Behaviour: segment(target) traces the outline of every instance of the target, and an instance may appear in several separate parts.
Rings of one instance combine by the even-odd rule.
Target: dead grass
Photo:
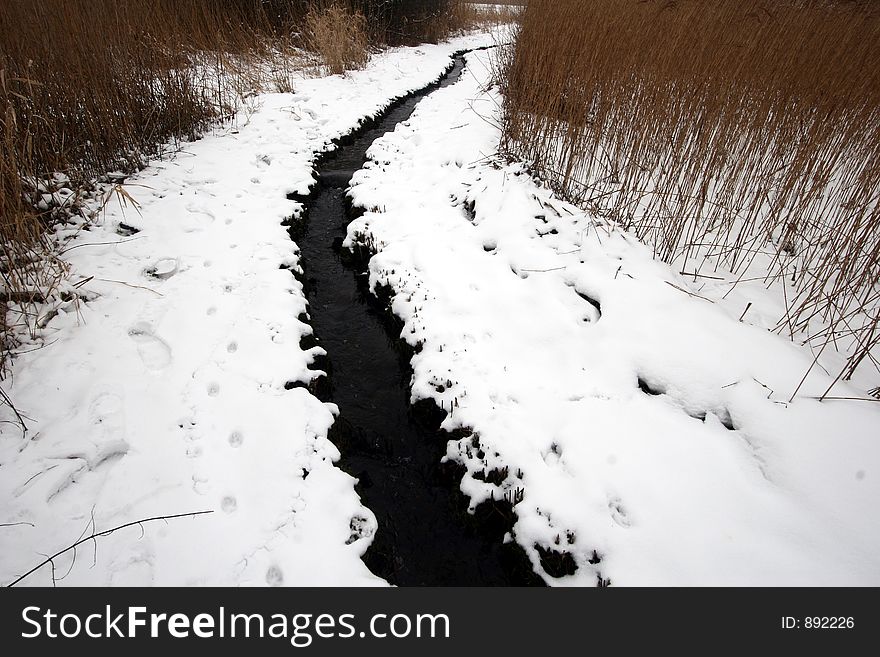
[[[235,95],[254,84],[255,61],[272,69],[278,83],[288,73],[294,44],[293,27],[300,22],[306,6],[301,1],[215,0],[131,0],[5,0],[0,7],[0,246],[1,302],[15,305],[31,332],[37,327],[38,305],[53,293],[64,269],[45,239],[46,228],[76,212],[77,201],[92,188],[92,181],[109,171],[131,172],[167,141],[195,137],[214,120],[231,115]],[[0,350],[0,374],[8,346],[7,313],[3,313],[4,344]]]
[[[471,30],[492,28],[501,25],[509,25],[517,22],[522,11],[523,7],[514,2],[502,3],[475,3],[464,0],[457,0],[450,5],[449,10],[442,16],[445,23],[442,27],[445,33],[453,33]]]
[[[369,59],[368,25],[364,14],[342,3],[336,2],[320,2],[313,5],[305,19],[305,29],[309,47],[319,53],[330,74],[341,74],[348,70],[363,68]]]
[[[661,259],[687,270],[722,268],[741,277],[758,274],[786,291],[787,312],[777,330],[821,346],[830,344],[847,353],[850,361],[840,377],[849,378],[880,341],[880,47],[880,6],[868,0],[676,0],[531,0],[524,12],[515,48],[502,63],[505,96],[505,148],[531,162],[559,193],[634,231]]]

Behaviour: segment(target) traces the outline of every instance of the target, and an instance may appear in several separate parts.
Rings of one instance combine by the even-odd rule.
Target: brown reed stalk
[[[778,329],[808,335],[819,325],[839,326],[846,317],[850,340],[840,346],[850,359],[842,378],[850,378],[878,342],[877,316],[880,268],[880,3],[864,0],[531,0],[523,13],[515,48],[504,56],[500,78],[505,95],[503,148],[525,160],[560,194],[620,223],[652,247],[656,256],[684,270],[699,271],[702,266],[724,267],[742,279],[761,261],[766,282],[787,281],[787,311]]]

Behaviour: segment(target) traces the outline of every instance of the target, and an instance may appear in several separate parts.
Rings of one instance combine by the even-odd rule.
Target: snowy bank
[[[103,537],[61,557],[25,580],[24,584],[110,585],[264,585],[382,584],[360,562],[376,524],[353,490],[354,480],[332,464],[340,454],[326,438],[335,408],[320,402],[303,387],[316,373],[308,368],[319,349],[302,350],[299,340],[310,333],[302,288],[288,270],[298,268],[298,250],[281,223],[302,208],[285,195],[308,192],[315,157],[391,101],[440,77],[455,50],[492,43],[484,34],[439,45],[394,49],[375,56],[364,71],[297,82],[295,93],[262,95],[247,121],[186,145],[174,158],[156,162],[124,182],[123,192],[140,205],[136,208],[120,193],[111,198],[98,225],[59,232],[70,268],[66,285],[75,294],[15,358],[9,392],[30,430],[22,433],[7,407],[0,437],[0,547],[0,582],[10,582],[50,554],[89,534],[145,518],[206,510],[214,513],[132,527]]]
[[[512,533],[550,584],[568,585],[880,585],[880,530],[875,503],[880,495],[880,405],[867,401],[817,401],[833,380],[819,368],[810,368],[814,354],[763,328],[739,321],[740,308],[697,294],[687,279],[652,258],[649,250],[626,233],[559,200],[525,174],[524,167],[497,159],[499,97],[488,85],[487,53],[474,53],[460,82],[423,100],[410,120],[372,145],[367,166],[353,177],[350,196],[366,213],[349,227],[348,246],[359,244],[377,252],[369,264],[371,285],[393,289],[392,309],[405,323],[401,337],[415,347],[412,400],[430,398],[448,412],[443,427],[472,433],[448,444],[448,456],[469,470],[461,485],[475,506],[487,500],[511,500],[519,517]],[[865,397],[865,391],[839,381],[830,394],[836,397]]]

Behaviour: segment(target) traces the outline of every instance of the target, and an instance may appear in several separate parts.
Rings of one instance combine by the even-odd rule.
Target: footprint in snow
[[[172,350],[165,341],[155,335],[151,326],[145,322],[140,322],[129,329],[128,334],[136,343],[139,356],[145,366],[150,370],[155,372],[160,371],[167,367],[172,361]]]
[[[208,486],[208,478],[204,476],[194,474],[191,478],[192,482],[193,482],[192,487],[193,491],[200,495],[206,495]]]
[[[632,523],[629,518],[620,498],[614,497],[609,500],[608,505],[609,512],[613,521],[619,526],[623,528],[630,528]]]
[[[123,457],[129,450],[129,445],[125,439],[125,419],[123,398],[114,392],[101,392],[95,396],[88,408],[88,446],[83,450],[68,454],[59,459],[60,468],[54,473],[55,481],[48,487],[46,501],[50,501],[89,472],[93,472]]]
[[[107,571],[109,575],[109,586],[115,586],[142,587],[155,586],[154,555],[150,547],[146,546],[132,546],[130,549],[111,557]]]
[[[269,586],[281,586],[283,583],[283,573],[279,567],[275,565],[269,567],[266,573],[266,581]]]
[[[193,459],[202,456],[203,452],[200,442],[201,437],[197,429],[197,422],[191,418],[183,418],[178,424],[179,429],[183,431],[186,452],[186,456]]]
[[[179,272],[179,262],[177,258],[162,258],[144,270],[144,274],[149,277],[160,280],[167,280]]]
[[[587,314],[583,317],[583,321],[589,323],[596,323],[602,316],[601,304],[598,300],[574,288],[576,295],[582,300],[587,302]]]
[[[202,208],[197,207],[193,205],[187,205],[185,214],[180,219],[180,225],[183,231],[188,233],[202,231],[215,220],[215,215],[211,212]]]

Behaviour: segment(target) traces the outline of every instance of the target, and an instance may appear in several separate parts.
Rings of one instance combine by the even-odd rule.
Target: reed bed
[[[848,380],[863,361],[878,364],[870,352],[880,341],[880,3],[865,0],[531,0],[522,15],[516,43],[501,62],[504,93],[504,148],[528,161],[560,194],[622,225],[652,247],[656,257],[697,273],[711,268],[737,280],[758,276],[784,293],[787,310],[776,329],[823,349],[830,344],[848,356],[840,377]]]
[[[342,74],[344,71],[363,67],[369,59],[367,21],[363,13],[339,4],[315,4],[305,18],[305,27],[307,43],[322,56],[325,65],[331,74]]]
[[[523,0],[511,1],[500,3],[482,3],[466,2],[462,0],[452,4],[444,16],[448,24],[445,31],[450,32],[458,30],[483,29],[516,24],[522,9],[521,4]]]

